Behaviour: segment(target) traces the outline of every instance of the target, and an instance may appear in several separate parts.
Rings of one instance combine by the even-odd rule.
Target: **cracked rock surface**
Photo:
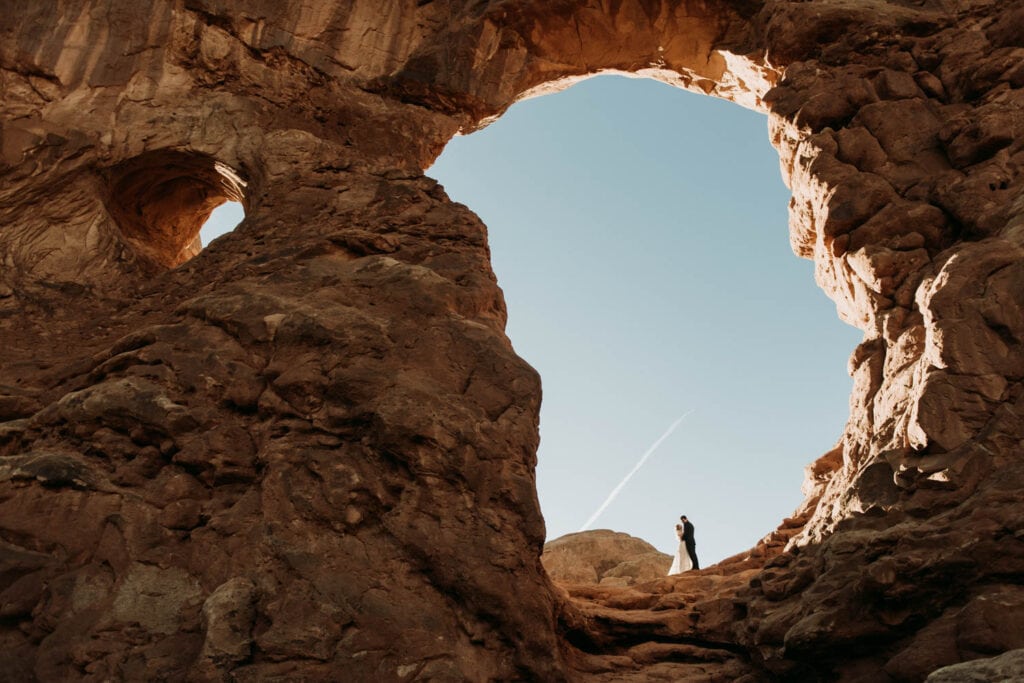
[[[27,2],[0,16],[0,676],[6,680],[545,680],[823,680],[920,681],[939,668],[1021,649],[1024,563],[1024,420],[1024,3],[1019,0],[431,0],[225,3],[220,0]],[[540,378],[512,351],[483,224],[422,173],[452,136],[484,125],[516,101],[609,69],[647,76],[763,111],[792,195],[789,230],[794,252],[815,262],[817,282],[865,337],[849,361],[854,381],[849,421],[835,448],[807,467],[804,504],[755,548],[706,570],[626,586],[557,586],[539,563],[545,534],[534,482]],[[225,200],[242,200],[247,217],[235,231],[199,252],[198,227]],[[1012,654],[990,666],[1018,666]]]

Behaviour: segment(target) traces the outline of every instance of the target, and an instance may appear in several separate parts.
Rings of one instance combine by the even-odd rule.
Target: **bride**
[[[676,524],[675,529],[678,540],[677,550],[672,564],[667,575],[679,574],[692,569],[692,561],[687,551],[683,536],[683,528],[681,524]]]

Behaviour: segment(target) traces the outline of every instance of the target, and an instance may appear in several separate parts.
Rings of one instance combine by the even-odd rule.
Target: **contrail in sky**
[[[581,532],[588,529],[614,500],[629,481],[644,464],[655,451],[672,433],[687,416],[694,412],[693,408],[676,419],[660,438],[657,439],[642,456],[638,462],[619,484],[612,490],[608,497],[580,529]]]

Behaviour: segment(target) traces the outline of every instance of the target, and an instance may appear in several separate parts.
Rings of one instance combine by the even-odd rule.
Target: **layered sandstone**
[[[0,670],[8,680],[138,679],[473,680],[831,678],[916,681],[938,667],[1020,648],[1024,530],[1021,508],[1024,352],[1024,2],[987,0],[489,0],[222,3],[218,0],[85,0],[79,3],[29,3],[0,14],[0,633]],[[851,359],[851,417],[836,449],[808,467],[805,504],[756,550],[693,575],[569,596],[551,583],[539,562],[544,534],[534,483],[540,380],[504,336],[505,307],[491,268],[484,225],[421,173],[453,134],[479,127],[514,103],[604,69],[647,75],[764,111],[792,194],[790,238],[797,254],[814,260],[819,284],[866,337]],[[210,209],[226,199],[241,199],[247,218],[235,232],[196,256],[196,232]]]

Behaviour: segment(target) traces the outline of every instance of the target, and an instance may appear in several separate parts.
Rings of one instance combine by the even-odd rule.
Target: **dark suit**
[[[692,523],[687,520],[683,524],[683,538],[688,554],[692,561],[694,570],[698,570],[700,567],[695,548],[694,527]]]

